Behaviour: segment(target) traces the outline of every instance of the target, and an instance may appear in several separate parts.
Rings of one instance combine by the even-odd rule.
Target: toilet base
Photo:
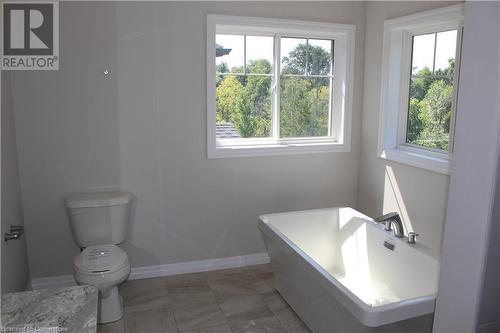
[[[99,299],[98,303],[99,307],[98,318],[98,323],[101,324],[113,322],[118,320],[122,318],[123,314],[123,304],[121,296],[120,297],[118,286],[114,286],[106,292],[106,294],[99,292]]]

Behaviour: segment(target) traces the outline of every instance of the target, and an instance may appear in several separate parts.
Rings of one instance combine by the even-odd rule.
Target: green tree
[[[435,71],[435,75],[439,78],[445,81],[448,85],[453,85],[454,74],[455,64],[455,59],[451,58],[448,61],[448,67],[444,69],[439,69]]]
[[[232,122],[242,137],[264,137],[269,136],[271,131],[272,117],[271,111],[272,107],[271,90],[272,78],[268,76],[246,75],[219,75],[217,79],[216,94],[217,122]],[[309,78],[283,77],[281,81],[281,137],[295,137],[328,135],[329,101],[330,95],[329,78],[307,77]],[[295,69],[301,66],[300,62],[301,52],[308,55],[309,74],[326,74],[330,73],[331,59],[330,53],[317,46],[307,46],[303,44],[292,50],[286,58],[286,64],[283,69],[284,73],[294,74]],[[257,59],[249,62],[246,68],[248,74],[272,74],[272,65],[266,59]],[[229,69],[227,64],[221,63],[217,69],[219,73],[243,73],[243,67],[233,67]]]
[[[331,53],[320,47],[307,44],[300,44],[287,54],[289,55],[283,57],[283,63],[282,74],[304,74],[307,62],[308,65],[307,74],[314,75],[327,75],[330,73],[331,63]]]
[[[220,82],[216,89],[216,122],[232,122],[234,117],[236,113],[238,113],[237,107],[238,103],[238,99],[244,87],[240,83],[235,76],[224,76]]]
[[[453,86],[447,83],[443,79],[433,82],[426,94],[424,100],[427,104],[433,121],[432,126],[434,131],[438,132],[449,133],[449,120],[451,117],[451,112],[453,97]]]
[[[302,137],[310,135],[312,114],[312,106],[309,96],[309,92],[311,88],[310,82],[302,78],[294,77],[282,78],[281,85],[281,94],[280,129],[281,137]]]
[[[282,88],[281,107],[282,120],[280,124],[280,131],[283,137],[323,136],[328,134],[328,117],[330,93],[329,88],[330,79],[327,77],[314,77],[300,78],[282,77],[281,84]],[[307,44],[299,44],[296,48],[289,52],[287,56],[283,57],[283,65],[282,74],[287,75],[292,74],[296,75],[303,74],[307,63],[307,75],[328,75],[331,71],[331,53],[321,47]]]
[[[222,62],[217,66],[216,72],[219,73],[227,73],[229,72],[229,68],[227,64],[228,63]]]
[[[237,98],[237,111],[232,119],[239,133],[244,138],[252,137],[255,131],[256,124],[255,120],[252,116],[252,111],[253,107],[250,100],[250,95],[246,89],[243,89],[240,94]]]
[[[419,71],[411,80],[412,80],[410,88],[410,94],[411,98],[414,98],[420,101],[424,98],[427,91],[434,80],[434,77],[431,70],[425,67]]]
[[[453,79],[455,63],[454,59],[449,59],[447,68],[437,70],[433,73],[427,68],[420,70],[417,74],[413,76],[410,88],[410,95],[408,121],[407,136],[408,142],[428,147],[448,150],[450,124],[452,113],[452,106],[454,94],[453,83]]]
[[[256,60],[250,60],[247,66],[247,73],[264,74],[271,74],[272,72],[272,66],[270,62],[268,60],[264,59],[260,59]]]
[[[417,99],[415,98],[410,98],[409,107],[407,138],[408,142],[415,143],[421,136],[423,131],[427,128],[430,121],[429,118],[427,106]]]
[[[243,138],[269,136],[271,128],[271,100],[270,91],[272,80],[270,76],[241,75],[235,76],[228,75],[223,76],[216,89],[216,107],[217,111],[216,122],[229,122],[233,123],[240,134]],[[268,74],[272,72],[272,65],[265,59],[250,61],[247,67],[247,72],[251,73]],[[240,73],[240,68],[233,67],[230,72]]]

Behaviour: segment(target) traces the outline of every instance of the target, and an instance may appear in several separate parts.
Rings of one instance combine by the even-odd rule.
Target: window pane
[[[306,39],[294,38],[281,38],[281,74],[290,74],[301,75],[305,74],[306,60]]]
[[[448,68],[451,62],[455,61],[456,50],[457,36],[457,30],[448,31],[437,33],[436,52],[435,70],[444,70]]]
[[[333,40],[325,40],[309,39],[308,44],[308,74],[313,75],[328,75],[331,73],[332,53]]]
[[[426,77],[415,77],[411,78],[407,134],[407,142],[430,148],[435,148],[448,150],[449,143],[450,123],[452,115],[452,106],[454,94],[452,81],[444,79],[439,76],[430,76]]]
[[[433,71],[434,55],[435,38],[435,34],[433,32],[432,34],[420,35],[413,37],[412,64],[412,74],[427,73]]]
[[[247,73],[270,74],[272,73],[272,69],[274,49],[274,38],[265,36],[246,36],[246,49]]]
[[[232,35],[216,34],[216,69],[218,73],[243,73],[244,57],[244,35]]]
[[[248,138],[269,137],[271,132],[272,125],[271,106],[271,89],[272,77],[263,76],[225,75],[219,75],[216,79],[216,120],[217,138]]]
[[[280,82],[281,86],[280,103],[280,135],[282,138],[293,137],[310,137],[327,136],[329,126],[330,78],[302,77],[298,77],[282,76]]]
[[[457,30],[449,31],[413,37],[413,55],[412,74],[410,84],[409,109],[408,114],[406,142],[429,148],[433,148],[445,150],[449,150],[449,140],[454,94],[453,79],[457,34]],[[437,47],[434,51],[434,41]]]

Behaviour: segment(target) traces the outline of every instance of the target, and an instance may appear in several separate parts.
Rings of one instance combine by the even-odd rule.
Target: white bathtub
[[[263,215],[260,219],[259,226],[271,259],[278,291],[311,329],[314,333],[349,332],[423,332],[431,330],[438,281],[439,263],[437,259],[424,251],[420,245],[411,245],[387,232],[370,218],[351,208],[331,208]],[[393,251],[383,245],[385,241],[395,246]]]

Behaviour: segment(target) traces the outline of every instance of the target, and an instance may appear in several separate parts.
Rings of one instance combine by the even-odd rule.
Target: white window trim
[[[459,32],[457,36],[460,47],[461,35],[461,30],[463,23],[463,4],[460,4],[384,21],[384,36],[382,70],[381,92],[378,149],[378,154],[382,158],[444,174],[450,174],[451,159],[452,154],[408,144],[405,144],[406,122],[408,107],[408,97],[410,68],[411,36],[435,31],[457,29]],[[454,86],[456,95],[460,58],[459,46],[457,47],[456,72]],[[453,132],[451,133],[450,147],[452,147]]]
[[[215,15],[207,15],[207,158],[215,158],[276,155],[314,153],[339,152],[349,152],[351,145],[352,99],[354,63],[355,25],[312,22],[265,18],[246,17]],[[335,90],[333,95],[332,102],[339,106],[332,109],[332,123],[333,131],[332,136],[319,138],[296,138],[275,140],[271,139],[216,140],[216,115],[214,78],[216,74],[215,55],[215,41],[216,33],[223,33],[229,31],[233,33],[239,31],[246,34],[253,33],[279,36],[284,35],[296,37],[331,39],[335,40],[334,76],[333,83]],[[279,112],[273,112],[273,119],[275,123],[274,115]],[[275,78],[278,79],[277,74],[275,67]]]

